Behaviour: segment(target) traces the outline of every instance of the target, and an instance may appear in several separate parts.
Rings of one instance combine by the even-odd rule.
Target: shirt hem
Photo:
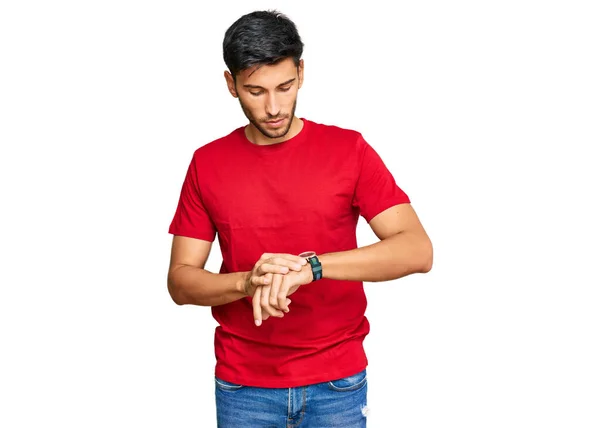
[[[366,369],[368,365],[367,361],[351,368],[333,372],[323,373],[322,372],[317,376],[298,378],[279,378],[275,381],[269,381],[253,379],[241,378],[232,379],[227,376],[216,372],[215,376],[228,382],[250,387],[265,388],[289,388],[312,385],[331,381],[350,376],[360,372]]]

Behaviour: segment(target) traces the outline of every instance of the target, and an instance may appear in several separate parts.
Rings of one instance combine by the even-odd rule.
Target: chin
[[[275,139],[283,137],[289,132],[289,130],[285,130],[278,133],[270,133],[268,134],[270,138]]]
[[[279,129],[275,130],[271,130],[265,127],[261,126],[261,131],[264,135],[274,139],[283,137],[290,131],[291,127],[290,121],[288,118],[287,122],[284,122]]]

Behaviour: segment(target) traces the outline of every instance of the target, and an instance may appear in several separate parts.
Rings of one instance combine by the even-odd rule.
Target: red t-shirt
[[[359,214],[368,222],[380,212],[395,205],[409,202],[409,198],[399,187],[379,156],[358,132],[303,119],[304,125],[300,133],[285,142],[272,145],[255,145],[246,138],[243,127],[196,150],[190,163],[169,233],[213,242],[218,237],[223,259],[220,273],[250,271],[264,252],[297,254],[311,250],[319,254],[349,250],[357,247],[356,230]],[[219,325],[215,332],[216,376],[227,381],[249,386],[286,388],[322,382],[348,376],[364,369],[368,363],[362,342],[369,331],[369,323],[365,316],[366,300],[362,282],[324,279],[300,287],[291,297],[290,311],[282,318],[269,318],[259,327],[255,327],[250,296],[212,309],[212,314]]]

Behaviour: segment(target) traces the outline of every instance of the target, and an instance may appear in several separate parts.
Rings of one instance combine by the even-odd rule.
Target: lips
[[[284,118],[274,121],[267,121],[266,123],[270,126],[274,127],[282,125],[285,119]]]

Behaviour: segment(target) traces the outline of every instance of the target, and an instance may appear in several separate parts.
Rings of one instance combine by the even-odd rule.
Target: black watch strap
[[[310,265],[313,275],[313,279],[314,281],[322,279],[322,265],[314,251],[308,251],[300,254],[299,253],[299,257],[302,257],[306,259]]]

